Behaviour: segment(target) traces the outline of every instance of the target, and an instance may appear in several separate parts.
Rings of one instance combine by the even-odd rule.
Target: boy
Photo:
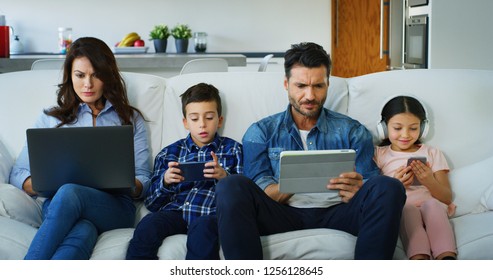
[[[229,138],[219,136],[217,130],[221,127],[223,122],[221,101],[218,90],[213,86],[204,83],[200,83],[189,88],[181,96],[184,127],[190,132],[188,136],[164,148],[156,157],[151,185],[146,195],[145,205],[151,212],[140,221],[135,230],[127,251],[126,259],[157,259],[157,251],[166,237],[177,234],[188,234],[186,259],[219,259],[219,246],[217,232],[217,223],[215,215],[215,186],[218,180],[232,174],[241,174],[243,169],[241,144]],[[189,162],[203,162],[208,161],[203,169],[205,180],[188,182],[181,174],[180,163]]]

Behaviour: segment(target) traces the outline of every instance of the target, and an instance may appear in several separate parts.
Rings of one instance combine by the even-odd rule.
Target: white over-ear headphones
[[[425,138],[427,135],[429,131],[429,127],[428,114],[427,110],[423,103],[417,98],[413,96],[409,95],[397,95],[391,97],[387,99],[386,100],[381,108],[381,113],[388,102],[397,97],[401,96],[406,97],[410,97],[415,99],[420,103],[424,110],[425,114],[425,119],[421,121],[420,126],[420,131],[419,138]],[[377,125],[377,134],[379,139],[382,140],[388,138],[388,130],[386,122],[388,121],[382,118],[378,124]]]

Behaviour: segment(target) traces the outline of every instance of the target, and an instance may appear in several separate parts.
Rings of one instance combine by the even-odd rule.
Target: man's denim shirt
[[[265,118],[251,125],[242,139],[244,160],[244,169],[245,175],[255,181],[260,188],[264,189],[269,185],[279,183],[279,164],[281,151],[288,150],[304,150],[299,131],[292,118],[290,104],[287,110]],[[356,153],[356,171],[364,176],[365,180],[381,173],[373,160],[374,148],[371,133],[361,123],[342,114],[323,108],[316,125],[309,133],[307,139],[308,150],[347,149],[354,149]]]

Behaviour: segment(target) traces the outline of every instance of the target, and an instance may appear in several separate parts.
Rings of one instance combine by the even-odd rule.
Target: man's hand
[[[267,186],[264,191],[270,198],[282,204],[286,204],[289,199],[293,196],[293,194],[281,193],[279,190],[279,184],[272,184],[268,186]]]
[[[350,172],[346,173],[342,173],[338,178],[334,178],[329,181],[327,188],[331,190],[339,190],[339,195],[341,198],[342,202],[346,203],[350,201],[363,185],[363,176],[356,172]]]

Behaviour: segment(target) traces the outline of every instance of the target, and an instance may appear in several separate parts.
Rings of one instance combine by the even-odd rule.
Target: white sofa
[[[493,71],[465,70],[399,70],[346,79],[331,77],[326,107],[347,114],[359,120],[375,134],[382,104],[390,95],[411,94],[419,97],[427,107],[432,128],[425,142],[440,147],[445,154],[452,169],[450,176],[457,212],[451,220],[456,234],[459,259],[493,259],[493,159],[493,124]],[[156,155],[162,147],[186,135],[181,122],[181,108],[179,96],[188,87],[199,82],[211,83],[219,88],[223,101],[225,122],[222,134],[240,141],[245,130],[254,121],[285,109],[288,102],[286,92],[283,87],[283,73],[271,72],[192,73],[166,79],[160,77],[135,73],[124,73],[131,102],[143,112],[148,120],[149,134],[152,156]],[[42,109],[55,104],[55,90],[61,74],[56,70],[41,70],[0,74],[0,259],[22,259],[40,222],[32,216],[25,200],[29,199],[8,183],[8,173],[25,140],[25,130],[32,125]],[[262,237],[265,259],[352,259],[356,237],[340,231],[327,229],[316,229],[291,232]],[[133,228],[114,230],[101,234],[92,255],[92,259],[123,259]],[[161,259],[185,259],[185,235],[176,235],[166,239],[158,252]],[[406,259],[405,254],[399,241],[394,255],[394,259]],[[139,220],[147,211],[141,202],[137,202]]]

